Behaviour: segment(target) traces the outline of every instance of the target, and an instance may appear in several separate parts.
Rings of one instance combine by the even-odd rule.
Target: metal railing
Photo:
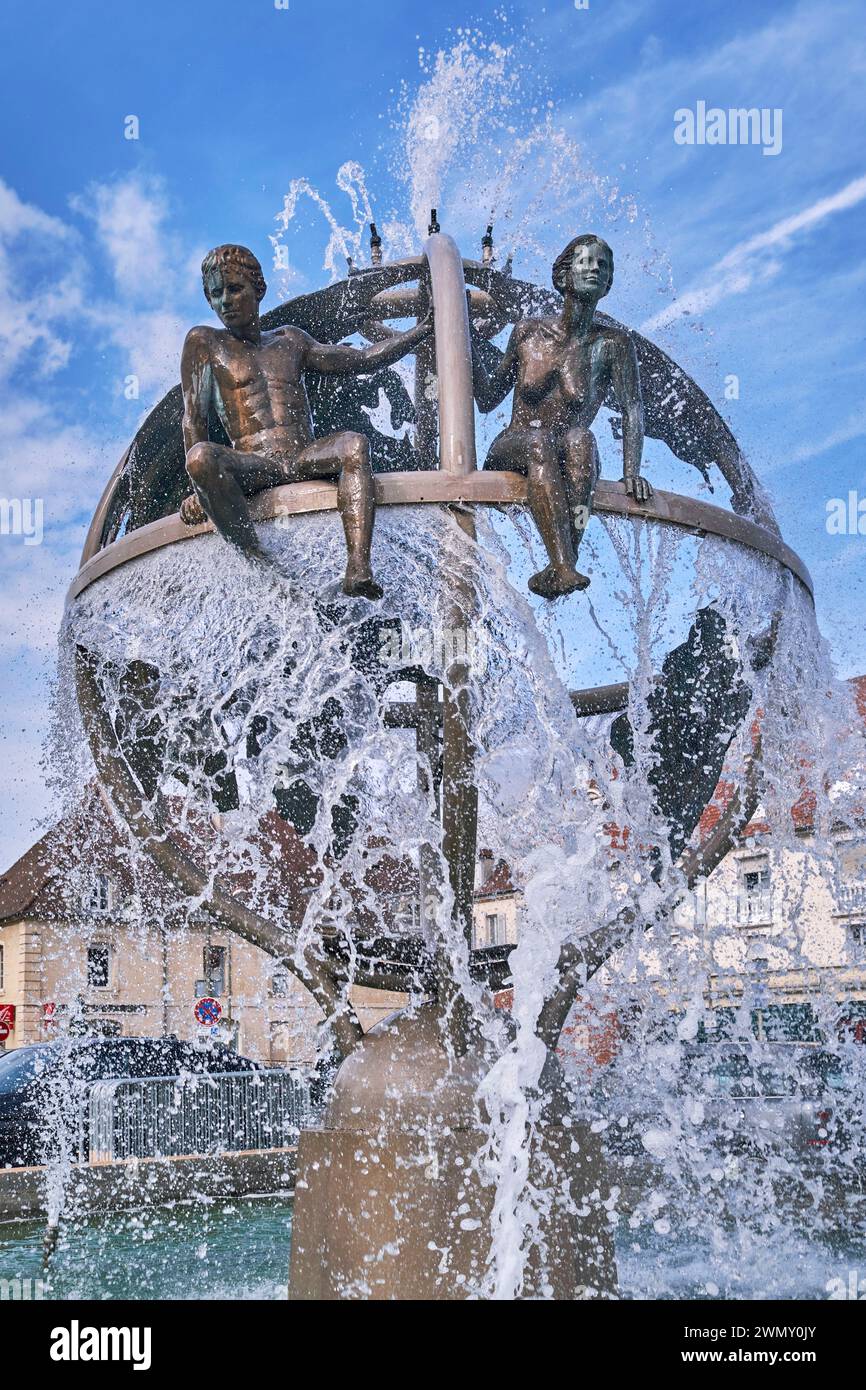
[[[263,1070],[240,1073],[203,1073],[184,1077],[121,1079],[95,1082],[82,1106],[82,1130],[86,1135],[89,1160],[93,1165],[119,1159],[209,1154],[287,1147],[297,1142],[299,1130],[311,1121],[313,1109],[308,1081],[297,1075],[283,1070]]]
[[[836,897],[838,909],[841,913],[852,913],[866,911],[866,884],[836,884]]]
[[[740,892],[737,899],[736,916],[737,922],[742,925],[767,925],[773,922],[773,899],[771,890],[749,893]]]

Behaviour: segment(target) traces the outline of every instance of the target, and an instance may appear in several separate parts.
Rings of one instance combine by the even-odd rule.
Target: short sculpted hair
[[[248,248],[235,244],[223,244],[209,251],[203,260],[201,270],[205,295],[209,300],[208,287],[208,277],[215,270],[225,271],[229,269],[236,269],[245,275],[251,282],[259,300],[263,298],[266,291],[266,284],[260,262]]]
[[[607,294],[611,287],[613,280],[614,263],[612,250],[605,240],[596,234],[587,233],[576,236],[570,241],[555,259],[552,269],[552,282],[555,289],[561,294],[565,294],[568,272],[575,252],[578,247],[589,244],[597,244],[607,252],[610,262],[610,273],[607,284],[602,293]]]

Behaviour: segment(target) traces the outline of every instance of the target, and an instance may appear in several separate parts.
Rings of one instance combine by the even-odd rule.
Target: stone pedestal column
[[[487,1137],[474,1095],[493,1060],[480,1040],[461,1057],[450,1057],[443,1043],[440,1013],[429,1003],[378,1024],[340,1069],[324,1127],[301,1135],[294,1214],[290,1295],[293,1299],[452,1300],[475,1296],[482,1285],[490,1249],[494,1186],[484,1186],[473,1164]],[[551,1057],[546,1077],[548,1098],[532,1161],[531,1181],[548,1189],[551,1203],[528,1257],[523,1297],[568,1300],[614,1293],[616,1274],[610,1233],[600,1201],[606,1196],[599,1141],[585,1127],[568,1123],[557,1062]]]

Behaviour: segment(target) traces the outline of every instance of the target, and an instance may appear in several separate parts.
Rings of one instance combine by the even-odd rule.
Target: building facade
[[[171,886],[155,872],[132,871],[127,846],[96,794],[91,795],[75,818],[54,828],[0,878],[0,1031],[5,1049],[73,1033],[112,1036],[175,1036],[196,1041],[212,1028],[196,1022],[194,1005],[203,995],[218,999],[221,1013],[216,1035],[245,1055],[269,1065],[307,1065],[315,1061],[322,1013],[310,994],[288,970],[267,953],[238,937],[204,912],[187,913]],[[351,996],[364,1026],[369,1027],[403,1003],[401,995],[356,988]],[[304,879],[304,863],[290,827],[275,817],[282,870],[295,886]],[[303,893],[295,904],[295,919],[303,907]]]
[[[70,1033],[201,1038],[204,1028],[193,1015],[197,998],[210,995],[221,1004],[218,1035],[242,1053],[270,1065],[308,1065],[316,1059],[322,1014],[309,993],[284,966],[201,911],[191,912],[156,870],[141,869],[99,797],[92,791],[75,817],[51,830],[0,879],[0,1047],[10,1048]],[[642,973],[673,1013],[682,1012],[682,963],[702,982],[703,1027],[722,1034],[734,1014],[750,1014],[756,1036],[809,1040],[833,1016],[859,1040],[866,1040],[866,815],[835,827],[831,843],[817,842],[807,799],[792,811],[792,834],[777,845],[759,811],[731,853],[677,909],[662,944],[649,935],[641,951]],[[472,945],[499,948],[518,942],[522,899],[505,861],[483,848],[476,864]],[[270,861],[277,866],[274,887],[291,923],[301,922],[311,882],[309,853],[290,825],[275,815],[266,828]],[[392,861],[369,886],[389,907],[391,926],[401,930],[419,930],[417,877]],[[584,1003],[584,1018],[572,1017],[569,1034],[577,1047],[604,1054],[610,1047],[610,1023],[604,1009]],[[406,1002],[401,994],[355,988],[351,997],[366,1028]],[[613,960],[603,971],[618,1007],[628,995]],[[866,677],[855,683],[860,711],[866,721]]]

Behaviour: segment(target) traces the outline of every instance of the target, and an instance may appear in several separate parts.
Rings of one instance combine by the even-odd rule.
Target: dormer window
[[[838,843],[836,852],[837,858],[836,894],[838,907],[841,912],[861,914],[866,910],[866,840],[847,840]]]
[[[92,879],[86,904],[87,908],[90,912],[104,914],[111,910],[113,897],[111,878],[104,874],[98,874]]]

